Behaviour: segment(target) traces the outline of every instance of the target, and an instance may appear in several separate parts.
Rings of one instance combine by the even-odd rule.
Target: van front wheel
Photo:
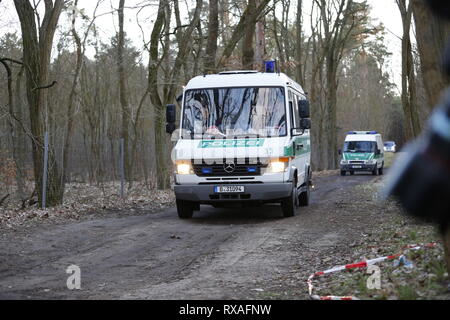
[[[188,219],[192,218],[194,209],[194,205],[191,202],[177,199],[176,202],[177,211],[179,218],[184,219]]]
[[[281,205],[282,210],[284,218],[285,217],[291,217],[295,216],[295,212],[297,205],[298,194],[297,189],[295,184],[293,184],[292,192],[290,196],[282,200]]]

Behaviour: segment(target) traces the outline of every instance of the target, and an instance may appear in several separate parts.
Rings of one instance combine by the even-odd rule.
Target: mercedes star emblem
[[[236,165],[233,163],[225,163],[223,166],[223,167],[225,171],[225,172],[229,173],[229,174],[234,172],[236,168]]]

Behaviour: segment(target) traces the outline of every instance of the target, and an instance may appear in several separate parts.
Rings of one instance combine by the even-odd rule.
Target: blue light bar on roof
[[[273,60],[269,60],[271,61],[265,61],[265,72],[268,73],[275,73],[275,61]]]
[[[367,134],[378,134],[378,132],[376,131],[369,131],[371,132],[367,132]]]

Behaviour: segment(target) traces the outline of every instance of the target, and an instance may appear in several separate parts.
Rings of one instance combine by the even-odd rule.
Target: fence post
[[[120,175],[121,181],[120,194],[123,199],[124,197],[124,187],[125,179],[124,160],[124,138],[121,138],[120,141]]]
[[[44,162],[43,167],[42,188],[42,209],[45,209],[46,207],[47,180],[48,176],[47,169],[48,171],[48,147],[49,141],[48,132],[45,132],[44,137]]]

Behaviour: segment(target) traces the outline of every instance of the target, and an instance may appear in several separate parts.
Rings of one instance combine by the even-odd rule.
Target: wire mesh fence
[[[153,142],[149,139],[143,139],[129,140],[127,147],[124,139],[120,137],[109,137],[101,136],[95,141],[81,134],[77,134],[73,137],[74,142],[69,150],[64,150],[63,138],[59,135],[45,132],[42,147],[38,149],[41,166],[36,172],[35,168],[32,147],[30,142],[21,151],[26,155],[19,159],[13,152],[10,141],[0,141],[0,201],[18,202],[23,207],[34,204],[40,199],[40,206],[46,207],[52,204],[52,198],[72,192],[71,186],[91,188],[95,187],[102,193],[114,191],[117,195],[124,198],[137,187],[153,191],[156,187],[156,173]],[[67,158],[63,156],[67,151]]]

